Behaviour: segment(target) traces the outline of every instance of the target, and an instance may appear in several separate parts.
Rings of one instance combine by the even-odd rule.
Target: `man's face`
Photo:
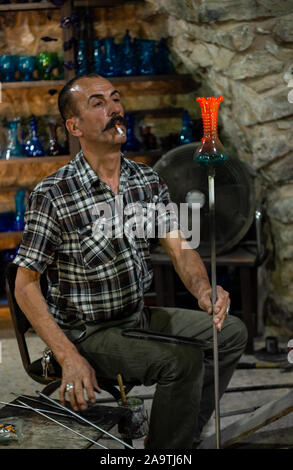
[[[71,88],[78,112],[78,116],[68,120],[74,122],[78,132],[77,137],[89,142],[115,144],[120,145],[125,142],[126,138],[120,135],[114,125],[117,122],[126,135],[125,121],[123,123],[124,111],[120,99],[120,94],[109,81],[101,77],[93,78],[82,78]]]

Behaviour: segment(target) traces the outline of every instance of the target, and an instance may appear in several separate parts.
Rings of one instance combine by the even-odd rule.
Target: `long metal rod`
[[[42,412],[41,412],[34,408],[30,406],[19,400],[17,401],[22,404],[26,408],[31,410],[37,413],[62,427],[83,438],[89,441],[93,444],[98,446],[104,449],[108,449],[108,448],[86,436],[78,432],[49,416]]]
[[[103,433],[127,447],[133,450],[134,450],[134,447],[128,444],[114,435],[103,429],[98,426],[90,421],[74,412],[74,411],[67,408],[60,403],[55,401],[49,397],[38,391],[35,391],[38,395],[55,404],[60,408],[66,411],[74,416],[79,418],[82,421],[93,427]]]
[[[10,393],[18,398],[20,397],[30,401],[38,403],[43,405],[44,403],[45,402],[40,399],[34,398],[21,394],[19,394],[19,395],[13,392],[10,392]],[[60,410],[60,408],[56,405],[49,404],[45,405],[47,406],[54,409]]]
[[[42,409],[36,408],[37,411],[45,412],[47,413],[56,415],[72,419],[72,418],[70,415],[62,413],[49,410]],[[27,408],[21,405],[18,405],[14,403],[12,403],[0,401],[0,404],[6,405],[7,406],[16,407],[24,409],[26,409]]]
[[[209,202],[210,237],[211,249],[211,274],[212,296],[212,315],[215,316],[214,306],[217,300],[216,268],[216,239],[215,216],[215,192],[214,188],[215,168],[209,168],[208,173]],[[218,352],[218,332],[215,324],[213,324],[213,350],[214,368],[214,372],[215,416],[216,438],[216,445],[217,449],[221,449],[220,415],[220,408],[219,401],[220,403],[219,390],[219,375]]]

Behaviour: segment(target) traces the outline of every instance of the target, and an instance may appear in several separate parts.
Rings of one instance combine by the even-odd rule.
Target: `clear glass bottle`
[[[182,117],[182,128],[179,135],[179,144],[182,145],[186,144],[194,142],[193,141],[193,122],[190,117],[188,111],[184,110]]]
[[[47,152],[49,156],[57,156],[62,154],[62,150],[57,139],[57,124],[53,122],[49,122],[49,143],[48,152]]]
[[[21,158],[26,156],[22,146],[19,141],[18,134],[19,119],[15,119],[14,120],[7,123],[8,131],[7,145],[6,146],[4,150],[2,158],[6,160],[8,160],[12,158]]]
[[[13,230],[16,231],[22,231],[24,228],[24,223],[25,205],[25,201],[26,191],[23,189],[19,189],[16,193],[14,197],[15,199],[15,207],[16,211],[13,226]]]

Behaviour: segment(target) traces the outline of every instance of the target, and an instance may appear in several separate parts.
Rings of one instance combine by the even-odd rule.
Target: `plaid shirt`
[[[117,199],[109,186],[102,181],[88,163],[80,151],[73,160],[37,185],[29,196],[26,209],[24,234],[18,253],[14,261],[17,265],[43,273],[46,271],[48,284],[47,301],[50,311],[60,325],[65,325],[78,318],[87,321],[96,322],[120,319],[142,310],[144,293],[150,286],[152,279],[152,270],[149,249],[150,241],[147,236],[135,237],[130,227],[123,236],[107,236],[102,229],[104,220],[97,211],[99,204],[108,204],[112,209],[112,223],[117,215],[113,210]],[[119,187],[119,197],[123,199],[123,208],[127,204],[129,215],[123,213],[124,229],[130,221],[131,207],[139,205],[144,212],[148,203],[160,202],[166,205],[171,201],[166,185],[152,168],[126,159],[122,154]],[[174,228],[171,217],[168,213],[163,216],[167,224],[166,233]],[[160,216],[156,216],[155,225],[157,225]]]

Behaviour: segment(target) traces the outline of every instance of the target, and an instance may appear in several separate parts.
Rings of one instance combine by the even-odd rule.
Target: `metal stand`
[[[217,300],[216,277],[216,247],[215,212],[215,193],[214,188],[215,168],[209,168],[208,171],[209,204],[210,235],[211,245],[211,273],[212,295],[212,315],[215,316],[214,307]],[[213,326],[213,348],[214,370],[214,383],[215,415],[216,437],[216,444],[217,450],[221,448],[220,418],[219,393],[219,376],[218,353],[218,332],[214,323]]]

